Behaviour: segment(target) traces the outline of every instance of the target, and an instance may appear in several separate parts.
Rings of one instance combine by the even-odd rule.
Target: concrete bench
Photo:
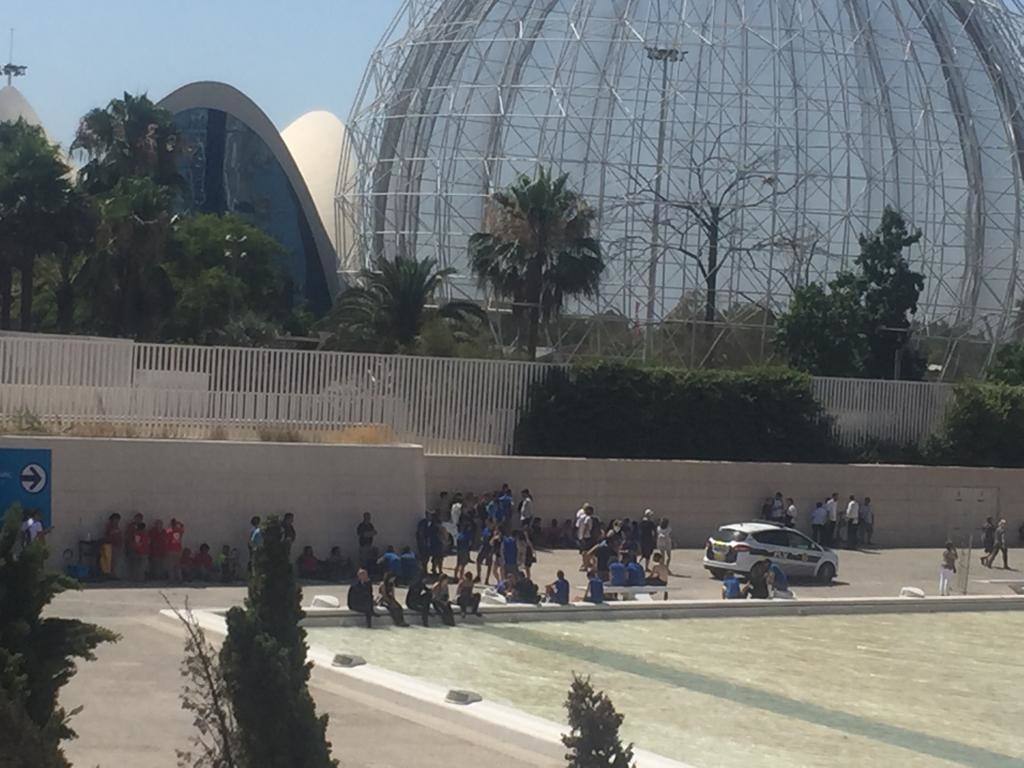
[[[605,582],[604,587],[604,592],[605,598],[615,596],[622,600],[633,600],[640,596],[649,598],[661,593],[664,600],[668,600],[668,592],[669,588],[666,586],[648,585],[640,586],[613,586]],[[576,587],[578,591],[585,595],[588,587],[585,585]]]

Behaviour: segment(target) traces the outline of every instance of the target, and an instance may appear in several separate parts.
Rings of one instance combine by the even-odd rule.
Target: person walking
[[[661,554],[665,567],[669,568],[671,560],[672,550],[672,533],[668,518],[662,517],[657,528],[656,548],[657,552]]]
[[[995,545],[995,536],[996,526],[991,516],[985,518],[986,520],[982,527],[983,545],[984,554],[982,558],[983,562],[992,552]]]
[[[1001,552],[1003,561],[1003,568],[1008,570],[1007,533],[1007,521],[1004,519],[1000,519],[996,527],[994,535],[994,540],[992,552],[985,558],[981,561],[989,568],[993,567],[994,561]]]
[[[856,550],[858,547],[858,536],[860,516],[860,506],[854,495],[850,495],[848,504],[846,510],[845,517],[847,528],[847,547]]]
[[[868,545],[872,545],[874,526],[874,515],[870,497],[866,496],[860,508],[860,527],[864,535],[864,542]]]
[[[825,544],[825,529],[828,518],[828,514],[823,502],[817,500],[815,508],[811,514],[811,518],[812,538],[817,544]]]
[[[942,560],[940,568],[939,585],[939,596],[947,596],[951,594],[951,586],[953,578],[956,572],[956,563],[958,558],[958,554],[955,547],[951,541],[947,541],[945,545],[945,549],[942,555]]]
[[[644,562],[645,567],[649,567],[651,559],[657,544],[657,533],[658,527],[654,517],[654,511],[648,508],[644,512],[641,520],[639,524],[639,539],[641,558]]]

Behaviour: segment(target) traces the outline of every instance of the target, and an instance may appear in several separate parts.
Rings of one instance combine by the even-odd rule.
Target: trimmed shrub
[[[928,457],[932,463],[978,466],[1024,467],[1024,388],[1002,384],[964,384],[956,388],[953,401],[947,414],[940,434],[929,444]]]
[[[812,395],[809,376],[782,368],[746,369],[742,371],[691,370],[635,367],[608,362],[556,371],[532,388],[517,430],[516,452],[521,455],[571,456],[597,458],[683,459],[757,461],[832,461],[842,457],[831,436],[830,422]]]

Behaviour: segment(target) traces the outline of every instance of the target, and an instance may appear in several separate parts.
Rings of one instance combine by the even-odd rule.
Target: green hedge
[[[966,384],[956,387],[953,401],[947,413],[941,433],[930,443],[927,453],[929,463],[977,466],[1024,467],[1024,387],[996,384]]]
[[[613,362],[558,371],[534,386],[517,430],[516,451],[522,455],[547,455],[612,458],[790,461],[835,461],[841,456],[832,439],[829,422],[813,397],[808,376],[785,369],[774,368],[731,371],[637,368]]]

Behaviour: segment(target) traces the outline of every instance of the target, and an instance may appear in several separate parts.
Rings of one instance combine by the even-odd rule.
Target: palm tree
[[[471,236],[469,243],[470,264],[482,287],[490,287],[496,296],[512,300],[514,317],[527,322],[527,352],[531,360],[536,358],[540,321],[548,322],[560,313],[565,297],[592,296],[597,292],[604,265],[600,245],[591,235],[595,217],[593,209],[574,191],[567,187],[567,173],[555,178],[542,166],[534,179],[524,175],[506,189],[495,193],[485,219],[485,230]]]
[[[454,270],[449,268],[439,270],[435,259],[418,260],[400,255],[391,260],[381,258],[375,270],[363,270],[360,274],[361,284],[346,291],[319,327],[331,333],[328,343],[345,345],[346,340],[362,347],[388,352],[401,348],[409,349],[414,345],[425,323],[434,312],[431,308],[437,292]],[[477,304],[467,301],[448,301],[436,309],[436,316],[456,322],[463,322],[473,317],[486,322],[486,314]]]
[[[94,193],[110,191],[121,179],[132,177],[145,177],[162,186],[180,189],[184,184],[183,177],[179,174],[177,162],[182,148],[182,141],[170,112],[155,105],[146,95],[134,96],[126,92],[121,99],[114,99],[103,109],[97,108],[90,111],[82,118],[70,151],[83,153],[87,160],[79,172],[79,182],[87,192]]]

